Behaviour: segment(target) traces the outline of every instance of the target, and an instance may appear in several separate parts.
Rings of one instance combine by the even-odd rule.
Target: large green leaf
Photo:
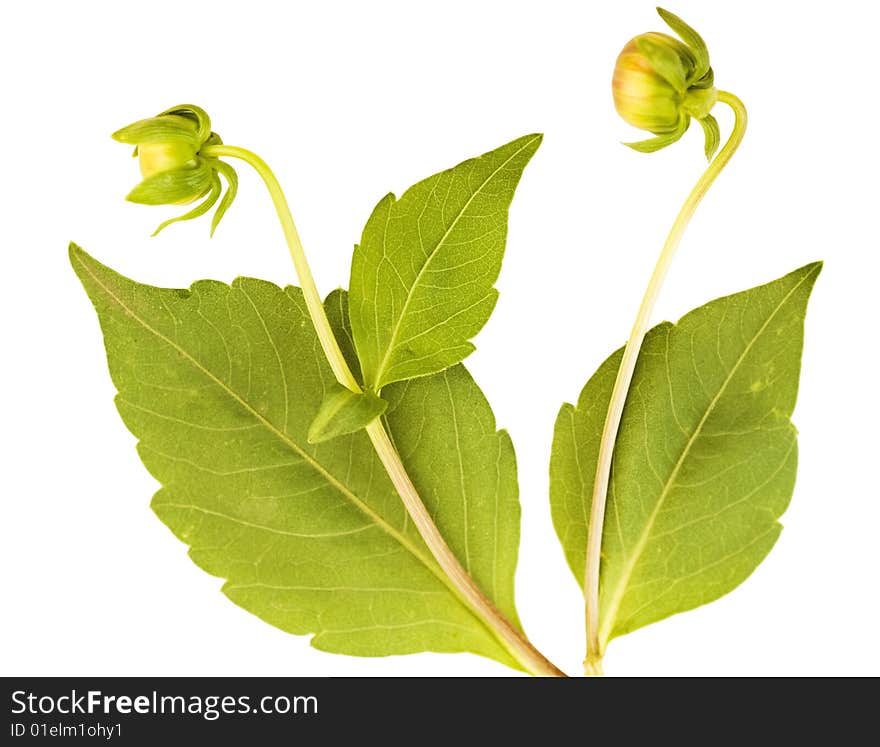
[[[541,135],[528,135],[412,186],[397,201],[392,193],[379,202],[367,223],[353,257],[350,282],[352,330],[367,386],[376,391],[390,383],[434,373],[463,360],[475,348],[469,340],[485,325],[498,296],[493,286],[500,271],[507,231],[507,212],[523,170],[541,142]]]
[[[806,305],[821,264],[815,262],[771,283],[714,301],[687,314],[677,325],[662,323],[648,333],[641,351],[616,444],[604,526],[600,586],[600,642],[603,649],[610,639],[666,617],[716,599],[742,583],[768,553],[782,529],[777,520],[788,505],[794,486],[797,456],[796,431],[789,418],[796,402]],[[563,405],[556,421],[551,464],[551,501],[554,524],[577,582],[583,583],[587,527],[600,436],[622,351],[615,352],[583,387],[577,406]]]
[[[307,431],[333,378],[323,358],[298,287],[282,289],[263,281],[239,277],[232,285],[199,280],[188,290],[167,290],[139,284],[114,273],[74,246],[70,258],[99,315],[121,416],[136,438],[143,463],[162,484],[151,505],[158,516],[189,548],[194,563],[227,581],[222,589],[230,599],[276,627],[297,634],[315,633],[311,645],[327,651],[370,656],[426,651],[474,652],[517,667],[507,650],[461,600],[421,542],[363,431],[314,445],[307,442]],[[454,552],[497,606],[517,625],[512,585],[520,530],[515,460],[509,437],[497,431],[489,405],[465,369],[461,365],[411,384],[387,388],[389,427],[413,479]],[[345,314],[345,295],[336,292],[328,299],[331,315],[341,324]]]

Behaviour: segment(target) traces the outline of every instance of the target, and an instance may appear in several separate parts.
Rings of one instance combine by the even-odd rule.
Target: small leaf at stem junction
[[[354,392],[338,384],[331,384],[309,429],[307,438],[310,444],[320,443],[344,435],[353,433],[365,427],[383,413],[387,408],[387,402],[371,392]]]

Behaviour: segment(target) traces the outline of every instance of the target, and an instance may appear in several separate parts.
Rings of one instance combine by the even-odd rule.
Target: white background
[[[207,108],[224,141],[254,149],[271,163],[285,187],[322,292],[347,283],[351,248],[379,197],[530,131],[547,133],[514,199],[499,303],[468,363],[518,447],[523,515],[517,603],[532,640],[566,671],[579,672],[583,646],[581,599],[552,530],[547,499],[547,465],[554,419],[561,401],[573,401],[589,374],[626,335],[658,249],[680,203],[704,166],[700,127],[661,154],[639,155],[618,144],[637,135],[615,115],[610,96],[610,73],[619,48],[634,34],[664,28],[649,2],[515,2],[190,3],[144,2],[5,2],[0,10],[2,259],[2,602],[0,668],[5,675],[506,675],[503,666],[467,654],[360,659],[326,654],[261,622],[228,601],[147,507],[157,484],[145,471],[115,410],[97,319],[66,258],[69,239],[128,276],[154,284],[183,288],[202,276],[229,281],[240,273],[286,283],[294,277],[269,201],[255,175],[241,167],[241,196],[209,242],[208,219],[177,225],[151,240],[152,228],[176,209],[139,207],[121,199],[140,177],[126,147],[109,140],[110,131],[172,105],[190,101]],[[752,117],[744,145],[696,214],[662,294],[654,320],[673,319],[715,297],[763,283],[815,259],[827,260],[809,308],[800,399],[794,419],[801,432],[799,479],[778,545],[750,579],[724,599],[614,641],[605,668],[613,675],[879,674],[877,357],[878,187],[877,5],[865,2],[675,2],[670,5],[707,39],[718,85],[743,97]],[[726,133],[731,121],[720,105],[716,112]]]

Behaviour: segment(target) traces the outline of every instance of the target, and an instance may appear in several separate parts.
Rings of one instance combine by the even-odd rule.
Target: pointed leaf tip
[[[710,60],[707,46],[698,32],[678,16],[658,6],[656,9],[658,14],[662,19],[681,39],[690,49],[696,60],[694,79],[702,78],[708,71],[710,67]]]
[[[367,223],[352,261],[350,280],[351,326],[366,384],[376,392],[391,383],[436,373],[462,360],[475,349],[471,341],[489,318],[498,296],[494,285],[500,271],[506,241],[508,212],[517,185],[528,162],[540,144],[543,135],[534,132],[421,181],[405,191],[398,200],[388,196],[378,203]],[[441,208],[436,197],[439,193],[447,196]]]
[[[717,121],[712,115],[709,115],[699,120],[704,132],[705,140],[705,145],[704,149],[707,160],[711,161],[720,144],[720,129]]]

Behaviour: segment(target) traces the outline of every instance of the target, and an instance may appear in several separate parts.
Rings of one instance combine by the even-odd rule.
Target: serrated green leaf
[[[376,392],[389,383],[435,373],[462,360],[475,348],[469,340],[485,325],[498,295],[493,286],[499,274],[506,240],[508,209],[523,170],[541,142],[541,135],[529,135],[425,180],[408,189],[397,201],[392,193],[381,200],[368,221],[352,261],[350,289],[352,331],[367,386]]]
[[[342,435],[353,433],[365,427],[383,413],[387,407],[387,402],[371,392],[354,392],[338,384],[331,384],[308,431],[308,441],[313,444],[327,441]]]
[[[723,596],[747,578],[774,545],[782,526],[777,521],[788,505],[794,486],[797,456],[796,431],[790,420],[796,399],[807,301],[822,264],[814,263],[766,285],[714,301],[687,314],[677,325],[662,323],[648,332],[639,358],[616,444],[603,533],[599,620],[602,651],[610,639]],[[556,421],[551,464],[551,505],[555,527],[575,578],[583,584],[587,528],[599,440],[622,351],[615,352],[585,385],[576,407],[564,404]]]
[[[138,450],[146,467],[163,485],[151,503],[156,514],[190,549],[191,560],[208,572],[227,580],[222,589],[230,599],[267,622],[294,634],[313,633],[312,645],[325,651],[370,656],[430,651],[476,653],[519,668],[506,649],[454,591],[420,539],[363,431],[312,446],[306,434],[333,376],[323,358],[298,287],[282,289],[263,281],[239,277],[232,285],[200,280],[188,290],[159,289],[128,280],[71,246],[71,260],[99,315],[121,417],[139,441]],[[435,376],[388,388],[387,424],[411,476],[453,551],[499,609],[518,625],[512,588],[520,528],[515,459],[508,435],[497,431],[489,404],[464,368],[459,365]],[[337,322],[345,316],[345,295],[335,291],[327,303]]]

